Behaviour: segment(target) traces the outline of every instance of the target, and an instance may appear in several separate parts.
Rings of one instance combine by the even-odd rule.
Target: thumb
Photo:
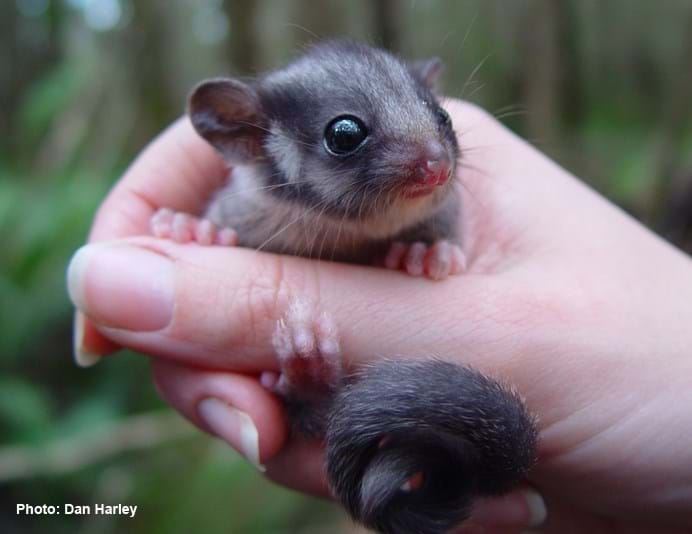
[[[255,372],[275,368],[271,341],[276,322],[283,315],[289,300],[296,296],[314,302],[320,309],[332,315],[341,332],[341,347],[346,357],[378,354],[407,356],[460,354],[458,338],[449,332],[457,331],[465,316],[456,312],[457,308],[465,309],[467,316],[478,313],[478,308],[467,304],[478,300],[473,294],[482,285],[476,276],[464,276],[443,282],[432,282],[381,269],[308,260],[241,249],[184,245],[142,237],[112,242],[87,245],[75,253],[68,270],[68,288],[75,306],[115,343],[154,355],[175,359],[183,363],[210,368]]]

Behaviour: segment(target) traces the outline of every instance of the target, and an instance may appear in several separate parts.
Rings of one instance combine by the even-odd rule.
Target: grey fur
[[[535,460],[537,434],[534,421],[516,393],[472,369],[436,359],[415,361],[385,361],[362,369],[338,394],[328,421],[326,436],[327,470],[334,490],[351,514],[368,526],[384,533],[445,533],[468,517],[474,497],[498,495],[509,490],[526,475]],[[418,471],[426,477],[421,488],[412,492],[401,491],[402,484]]]
[[[253,82],[215,80],[201,84],[190,98],[190,116],[197,130],[222,153],[234,170],[228,185],[216,194],[204,215],[219,225],[236,228],[242,245],[293,255],[368,263],[394,240],[432,242],[442,239],[458,241],[459,200],[452,180],[423,198],[402,201],[395,188],[410,177],[411,152],[432,138],[442,144],[454,166],[460,153],[451,124],[441,117],[433,90],[441,67],[438,60],[408,64],[383,51],[347,41],[317,45],[296,61]],[[310,429],[326,429],[327,468],[331,485],[354,519],[386,533],[442,533],[466,518],[473,497],[504,492],[525,476],[535,456],[536,429],[521,400],[515,394],[475,371],[449,363],[429,360],[421,362],[386,362],[362,371],[337,388],[337,393],[316,401],[313,392],[296,391],[285,399],[295,421],[311,420]],[[348,158],[336,158],[325,151],[322,138],[327,124],[341,114],[361,118],[370,132],[367,142]],[[400,488],[415,472],[425,472],[426,481],[421,489],[406,494]],[[306,409],[317,417],[300,417]]]
[[[194,126],[235,166],[229,185],[217,194],[204,215],[220,226],[235,227],[243,245],[271,251],[349,261],[370,262],[374,253],[410,230],[446,216],[445,232],[431,231],[426,240],[445,239],[456,240],[458,200],[453,180],[430,195],[405,202],[391,189],[406,179],[411,149],[435,138],[442,143],[454,165],[459,154],[452,125],[441,124],[437,115],[438,104],[432,91],[418,76],[432,84],[439,69],[438,61],[420,62],[414,67],[383,51],[353,43],[338,42],[319,45],[293,63],[250,84],[229,79],[225,88],[218,79],[200,84],[190,99],[190,113]],[[338,159],[327,154],[322,146],[325,126],[338,115],[354,115],[363,119],[371,132],[367,143],[354,156]],[[262,146],[259,158],[253,147]],[[250,164],[251,170],[240,168]]]

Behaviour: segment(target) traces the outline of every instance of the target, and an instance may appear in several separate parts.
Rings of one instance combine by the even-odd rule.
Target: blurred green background
[[[71,252],[83,242],[95,208],[135,155],[162,128],[182,113],[186,93],[197,80],[219,74],[250,74],[282,64],[312,40],[332,36],[349,36],[391,48],[411,59],[439,55],[446,62],[445,93],[477,102],[563,165],[680,247],[692,250],[692,3],[688,0],[458,0],[198,0],[0,0],[0,450],[0,532],[237,532],[244,533],[353,531],[336,507],[269,485],[222,443],[200,434],[164,407],[153,389],[146,360],[132,353],[109,359],[91,370],[78,370],[71,361],[71,310],[64,287],[64,271]],[[44,516],[16,517],[15,503],[65,504],[126,503],[140,506],[135,520],[88,517]]]

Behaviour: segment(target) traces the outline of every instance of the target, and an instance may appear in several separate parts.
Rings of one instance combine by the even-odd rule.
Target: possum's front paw
[[[407,243],[401,242],[392,243],[385,258],[385,267],[394,270],[402,269],[412,276],[424,276],[433,280],[442,280],[451,275],[458,275],[466,269],[466,256],[458,245],[440,239],[432,245],[428,245],[422,242]]]
[[[194,242],[203,245],[235,246],[238,242],[238,234],[231,228],[220,228],[207,219],[197,217],[181,212],[175,212],[167,208],[161,208],[150,218],[150,228],[153,235],[159,238],[170,239],[179,243]]]

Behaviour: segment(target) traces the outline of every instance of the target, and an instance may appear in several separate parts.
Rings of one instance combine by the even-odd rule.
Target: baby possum
[[[286,254],[362,263],[383,262],[385,267],[438,280],[463,272],[465,260],[457,233],[460,201],[454,181],[459,150],[450,117],[439,104],[433,91],[442,66],[438,59],[407,64],[385,51],[341,40],[317,45],[291,64],[251,82],[225,78],[206,81],[197,86],[189,100],[189,116],[196,130],[221,153],[233,170],[227,185],[215,194],[202,218],[161,210],[151,221],[155,236],[205,244],[240,245]],[[384,533],[445,533],[468,516],[474,497],[505,493],[524,477],[534,461],[537,435],[533,419],[515,393],[470,368],[430,358],[412,361],[390,360],[347,372],[342,369],[338,336],[332,318],[304,300],[295,299],[277,325],[273,340],[282,373],[263,373],[261,382],[284,399],[294,431],[325,438],[327,475],[333,492],[356,520]]]

